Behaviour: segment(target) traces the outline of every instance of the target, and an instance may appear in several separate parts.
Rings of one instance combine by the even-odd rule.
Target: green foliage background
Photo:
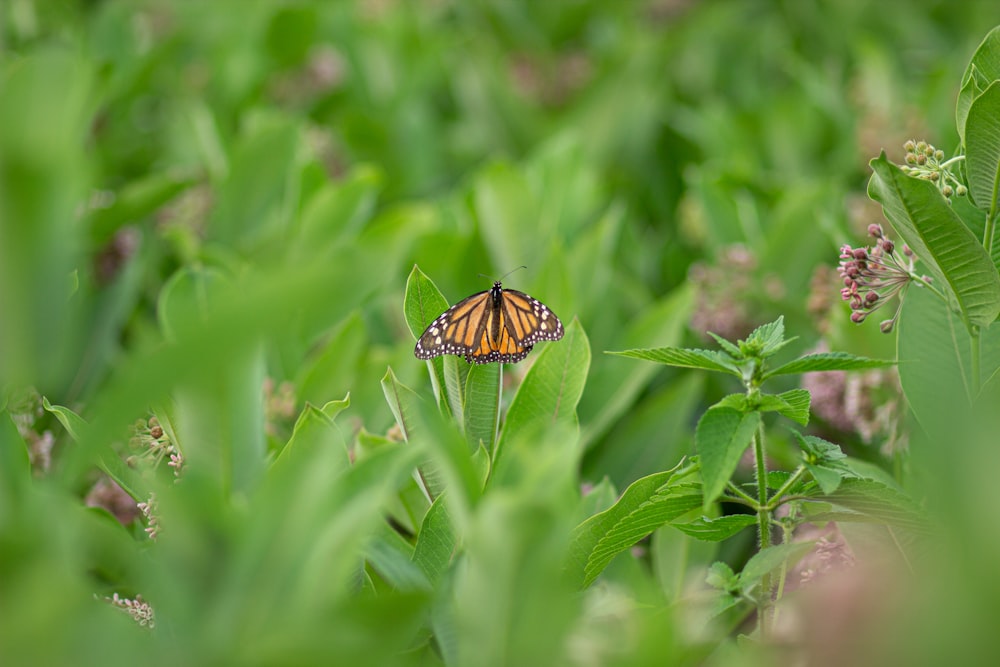
[[[0,9],[0,378],[4,392],[28,386],[87,420],[75,439],[51,413],[36,420],[55,434],[55,466],[46,476],[33,476],[20,434],[5,414],[0,430],[0,653],[5,664],[198,663],[628,664],[730,658],[733,645],[683,641],[682,624],[641,608],[674,603],[685,578],[716,558],[742,563],[753,545],[735,540],[716,551],[674,534],[654,536],[651,555],[624,554],[607,571],[608,586],[586,598],[572,593],[559,573],[570,529],[641,476],[670,469],[692,450],[695,420],[705,407],[733,389],[701,375],[603,355],[601,351],[692,343],[703,329],[741,335],[782,313],[799,353],[819,340],[872,357],[893,357],[892,342],[874,327],[850,328],[840,304],[819,318],[809,310],[809,283],[817,266],[835,264],[839,244],[859,241],[880,210],[864,198],[870,158],[914,136],[951,148],[957,76],[996,17],[992,3],[902,2],[503,2],[200,2],[7,0]],[[385,437],[394,423],[385,387],[406,386],[430,401],[427,366],[414,358],[402,306],[405,282],[416,263],[452,303],[523,263],[504,283],[539,297],[589,340],[590,366],[574,423],[511,438],[489,494],[467,497],[460,517],[408,503],[414,454]],[[169,538],[155,544],[81,502],[101,465],[113,466],[133,423],[151,410],[176,416],[174,438],[188,460],[183,484],[157,477],[136,482],[158,490]],[[406,531],[432,536],[436,520],[460,527],[465,555],[461,571],[444,570],[434,543],[408,543],[381,520],[387,512]],[[733,244],[742,244],[754,261],[722,275],[740,285],[720,308],[688,270],[723,265]],[[159,626],[149,633],[94,597],[116,592],[153,600]],[[265,381],[294,386],[296,414],[276,418],[261,399]],[[885,464],[876,446],[844,432],[853,456]],[[443,451],[429,453],[447,471],[449,430],[423,415]],[[452,619],[436,617],[440,596],[453,596]],[[472,468],[445,478],[474,488]],[[773,455],[781,463],[788,436],[778,435]],[[580,499],[582,481],[596,490]]]

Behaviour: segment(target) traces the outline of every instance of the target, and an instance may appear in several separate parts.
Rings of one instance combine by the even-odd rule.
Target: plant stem
[[[795,472],[772,496],[766,508],[768,511],[772,511],[778,507],[781,503],[781,499],[784,494],[806,474],[807,470],[804,465],[800,465]]]
[[[731,481],[727,483],[727,489],[738,497],[746,504],[751,507],[756,511],[758,508],[758,502],[751,496],[743,491]]]
[[[768,504],[763,421],[761,421],[754,436],[753,441],[755,457],[755,468],[758,490],[758,528],[761,550],[768,548],[771,544],[770,527],[770,511]],[[763,576],[762,583],[762,594],[758,604],[758,626],[761,639],[765,639],[770,631],[770,620],[772,596],[772,582],[770,574]]]

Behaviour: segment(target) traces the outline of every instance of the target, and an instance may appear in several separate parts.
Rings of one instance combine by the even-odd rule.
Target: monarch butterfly
[[[496,281],[491,289],[469,296],[448,309],[432,321],[417,341],[414,351],[416,358],[428,359],[445,354],[464,355],[466,362],[480,364],[496,362],[515,363],[525,358],[538,340],[561,340],[565,331],[558,317],[545,305],[527,294],[515,290],[503,289],[500,281]]]

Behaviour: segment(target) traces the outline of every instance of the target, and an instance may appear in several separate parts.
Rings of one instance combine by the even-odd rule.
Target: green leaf
[[[986,36],[977,48],[971,59],[963,76],[961,88],[956,107],[956,123],[963,145],[967,145],[966,136],[967,116],[975,98],[994,81],[1000,80],[1000,27],[995,27]]]
[[[501,364],[475,364],[469,367],[464,394],[465,398],[464,413],[464,431],[471,445],[476,446],[482,443],[488,451],[492,451],[497,433],[498,418],[500,409],[500,388]]]
[[[420,475],[433,501],[446,490],[449,513],[455,525],[460,529],[469,522],[471,510],[477,505],[483,492],[483,469],[479,447],[471,448],[456,424],[427,403],[421,403],[414,412],[413,417],[416,425],[411,442],[427,454],[429,460],[420,466]]]
[[[280,452],[273,465],[285,465],[288,459],[294,457],[312,458],[316,448],[333,447],[338,454],[329,460],[336,462],[338,468],[343,469],[350,465],[346,443],[334,421],[336,415],[351,405],[349,395],[342,400],[329,402],[320,409],[308,403],[298,417],[289,441]]]
[[[1000,81],[995,81],[973,101],[968,112],[965,140],[966,152],[966,170],[968,177],[969,195],[980,210],[996,213],[997,209],[998,189],[1000,185]]]
[[[388,368],[381,381],[381,385],[387,402],[394,417],[405,438],[409,440],[413,435],[414,421],[414,413],[420,401],[420,397],[411,389],[400,382],[395,375],[391,368]]]
[[[897,489],[876,480],[856,478],[858,479],[844,479],[837,490],[830,494],[822,496],[820,500],[854,511],[857,521],[875,521],[925,533],[929,528],[928,522],[915,508],[915,502],[905,494]],[[844,521],[847,514],[838,519]]]
[[[448,308],[448,303],[436,286],[415,264],[408,277],[404,297],[404,318],[413,337],[416,341],[432,321]],[[459,391],[455,385],[455,359],[451,360],[451,383],[446,381],[444,362],[440,356],[426,361],[427,366],[431,373],[431,381],[438,404],[453,407],[462,405],[462,401],[445,401],[445,387],[453,387]],[[454,391],[449,388],[449,396]]]
[[[353,386],[358,366],[370,343],[361,312],[355,311],[336,327],[319,355],[309,364],[304,364],[298,374],[297,387],[297,399],[320,404],[330,400],[334,396],[344,395]]]
[[[405,591],[431,591],[431,583],[425,573],[412,559],[414,549],[403,537],[383,521],[377,534],[365,545],[364,556],[375,570],[396,590]]]
[[[685,523],[672,523],[674,527],[686,534],[703,541],[720,541],[728,538],[742,530],[757,523],[757,517],[749,514],[737,514],[733,515],[726,515],[713,519],[703,516],[693,521]]]
[[[423,518],[412,558],[413,562],[421,569],[432,584],[436,585],[450,566],[455,553],[457,540],[443,495],[435,500]]]
[[[825,494],[830,494],[837,490],[844,478],[844,471],[822,464],[816,464],[807,462],[803,464],[811,474],[816,483]]]
[[[708,330],[708,335],[712,337],[723,349],[730,356],[734,359],[742,359],[744,355],[743,354],[739,347],[726,339]]]
[[[741,377],[739,369],[724,355],[715,351],[664,347],[663,348],[639,349],[607,352],[611,354],[655,362],[671,366],[717,371]]]
[[[914,415],[923,429],[936,438],[950,438],[954,430],[954,419],[968,419],[973,393],[971,386],[972,368],[971,350],[972,340],[956,314],[926,290],[910,290],[901,312],[898,330],[899,379],[904,393]],[[992,376],[1000,366],[1000,326],[993,326],[980,330],[980,377],[985,378]]]
[[[793,389],[777,395],[765,394],[761,396],[757,410],[764,412],[774,411],[804,426],[808,424],[810,413],[810,395],[808,391],[801,389]]]
[[[760,412],[743,413],[728,407],[710,408],[699,421],[696,431],[696,445],[699,453],[704,490],[704,507],[706,508],[717,499],[734,473],[743,453],[750,444],[760,422]]]
[[[615,505],[579,524],[572,534],[567,570],[570,577],[581,589],[589,586],[616,556],[656,529],[701,505],[701,495],[690,479],[695,469],[691,464],[683,468],[679,465],[673,469],[641,478],[629,486]]]
[[[756,328],[747,338],[744,345],[758,351],[757,354],[762,357],[767,357],[772,355],[792,340],[785,340],[784,333],[783,315],[773,322],[762,325]]]
[[[759,583],[762,578],[778,569],[786,562],[793,564],[812,550],[814,546],[814,542],[800,542],[776,545],[761,550],[750,558],[739,575],[739,586],[744,592]]]
[[[764,373],[764,379],[780,375],[795,374],[824,371],[846,371],[882,368],[894,365],[896,361],[871,359],[854,355],[844,352],[827,352],[806,355]]]
[[[98,465],[112,480],[135,500],[141,500],[147,497],[145,486],[135,472],[123,462],[121,458],[112,450],[108,449],[101,452]],[[50,403],[46,397],[42,397],[42,405],[45,410],[55,415],[57,419],[63,426],[74,442],[79,442],[88,425],[84,419],[68,408]]]
[[[945,280],[956,300],[964,319],[973,325],[986,326],[995,319],[1000,311],[1000,275],[983,247],[948,204],[935,185],[925,180],[909,177],[887,159],[884,153],[870,163],[874,172],[869,184],[869,196],[882,204],[884,215],[922,261]]]
[[[68,408],[50,403],[47,397],[42,397],[43,408],[47,411],[55,415],[58,420],[63,426],[74,441],[78,441],[83,430],[87,425],[84,419]]]
[[[90,240],[96,244],[104,244],[112,238],[117,230],[126,225],[133,224],[152,215],[162,206],[196,181],[192,176],[170,171],[157,171],[140,179],[128,182],[115,196],[113,201],[108,207],[96,207],[88,215],[87,221],[90,228]]]
[[[706,578],[706,583],[710,586],[717,589],[725,591],[734,591],[738,589],[739,583],[739,578],[728,564],[720,561],[716,561],[709,566]]]
[[[564,338],[559,341],[549,342],[536,358],[534,363],[525,376],[508,410],[494,457],[494,466],[501,455],[506,443],[517,437],[520,432],[530,428],[536,420],[577,425],[576,408],[584,388],[591,358],[589,342],[583,328],[575,317],[566,328]]]
[[[184,267],[173,273],[160,290],[157,301],[157,317],[167,340],[175,341],[184,336],[193,335],[209,316],[222,297],[224,290],[229,284],[229,280],[224,272],[213,267],[200,266]]]

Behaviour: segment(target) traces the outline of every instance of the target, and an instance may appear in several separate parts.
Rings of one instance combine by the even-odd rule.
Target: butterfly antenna
[[[518,270],[528,268],[524,265],[515,268],[503,275],[500,279],[500,281],[501,281],[511,274]]]
[[[527,268],[526,265],[521,265],[503,275],[499,280],[494,280],[494,282],[501,282],[508,276],[518,270]],[[489,280],[492,278],[485,274],[479,273],[478,276],[485,278]]]

